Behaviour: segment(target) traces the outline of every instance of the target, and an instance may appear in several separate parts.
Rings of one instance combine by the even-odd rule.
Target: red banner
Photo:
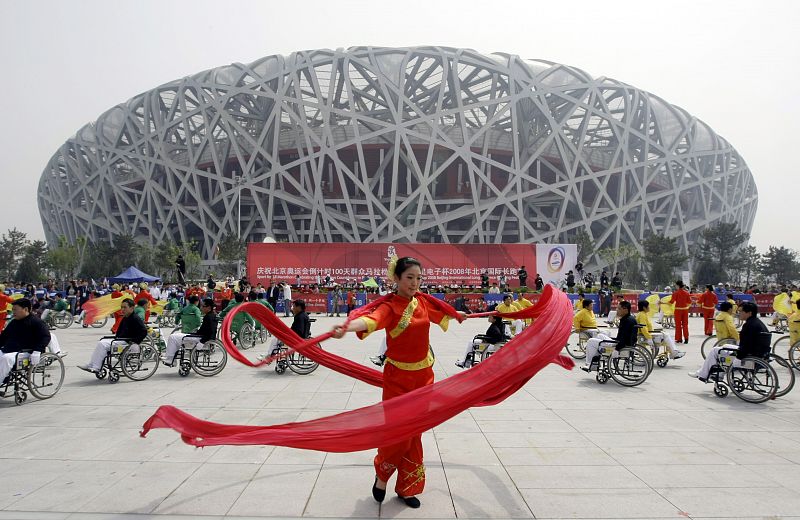
[[[250,243],[248,247],[247,267],[249,281],[268,285],[272,281],[294,283],[298,275],[302,284],[325,283],[325,277],[330,276],[332,284],[355,280],[359,282],[367,278],[378,277],[385,279],[388,260],[391,256],[411,256],[421,261],[426,285],[439,285],[480,286],[480,275],[487,270],[491,283],[498,282],[498,277],[505,274],[509,287],[519,287],[517,272],[523,264],[528,272],[528,285],[532,284],[536,275],[536,244],[397,244],[375,243],[366,244],[324,243],[301,244],[293,243]]]

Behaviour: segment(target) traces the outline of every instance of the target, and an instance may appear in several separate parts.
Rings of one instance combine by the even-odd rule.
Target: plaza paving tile
[[[142,424],[159,405],[172,404],[204,419],[233,424],[273,424],[309,420],[369,405],[380,399],[380,390],[323,368],[307,376],[246,368],[233,361],[216,377],[182,376],[162,366],[150,381],[109,384],[75,368],[87,360],[103,330],[72,328],[57,334],[68,355],[65,385],[54,399],[15,406],[10,399],[0,400],[0,519],[112,519],[378,518],[789,518],[800,516],[800,393],[758,405],[713,396],[712,387],[685,376],[700,365],[700,335],[692,336],[686,357],[656,370],[643,385],[633,388],[598,384],[592,375],[549,366],[512,397],[494,406],[469,409],[423,435],[427,481],[421,509],[410,510],[389,491],[382,505],[371,499],[373,450],[351,453],[327,453],[268,446],[213,446],[201,449],[185,445],[173,431],[155,430],[144,440],[138,434]],[[463,344],[486,327],[483,320],[453,326],[447,334],[432,328],[431,339],[438,357],[435,372],[438,380],[461,371],[452,364],[463,352]],[[353,337],[324,343],[326,349],[367,365],[378,346],[378,334],[360,343]],[[314,332],[327,331],[336,321],[320,316]],[[702,321],[694,317],[689,325],[696,333]]]

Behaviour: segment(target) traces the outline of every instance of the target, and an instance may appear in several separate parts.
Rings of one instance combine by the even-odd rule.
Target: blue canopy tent
[[[131,266],[115,277],[108,278],[109,283],[126,283],[149,282],[160,280],[159,278],[146,274],[134,266]]]

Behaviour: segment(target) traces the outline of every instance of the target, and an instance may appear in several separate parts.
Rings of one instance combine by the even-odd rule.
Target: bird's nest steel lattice
[[[129,233],[154,243],[197,239],[208,259],[225,233],[238,233],[254,242],[268,237],[287,242],[440,242],[444,243],[571,242],[581,229],[588,233],[598,249],[639,242],[650,232],[678,237],[687,252],[704,227],[719,221],[734,222],[749,233],[755,216],[758,194],[752,174],[738,152],[704,123],[654,95],[612,79],[594,78],[574,67],[505,54],[483,55],[471,50],[435,47],[397,48],[356,47],[347,49],[306,51],[217,68],[159,86],[109,110],[68,140],[51,158],[40,179],[38,202],[48,242],[85,236],[94,242]]]

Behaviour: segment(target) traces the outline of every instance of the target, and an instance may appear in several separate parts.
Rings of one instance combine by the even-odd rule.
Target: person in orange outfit
[[[675,339],[676,343],[682,342],[687,344],[689,336],[688,325],[688,312],[692,302],[691,297],[683,282],[679,280],[676,283],[676,289],[673,293],[669,303],[675,306],[674,314],[675,326]]]
[[[0,284],[0,332],[5,328],[7,317],[7,308],[13,303],[13,299],[5,293],[5,289],[6,289],[4,284]]]
[[[137,304],[143,299],[148,301],[150,305],[157,305],[158,301],[149,293],[148,288],[148,284],[144,282],[139,283],[140,291],[134,298],[134,300]],[[150,314],[150,306],[148,305],[146,310],[145,315],[144,323],[147,324],[149,320]]]
[[[706,285],[706,291],[699,296],[699,303],[701,304],[702,314],[704,321],[704,332],[706,336],[712,336],[714,332],[714,317],[716,306],[718,302],[718,299],[712,285]]]
[[[124,316],[121,309],[119,310],[115,311],[113,315],[115,320],[114,324],[112,325],[111,332],[115,334]],[[123,292],[121,292],[121,286],[118,284],[112,284],[112,291],[111,295],[114,299],[123,297]]]
[[[385,329],[387,345],[383,384],[383,401],[434,383],[433,358],[429,349],[430,324],[434,323],[446,330],[450,317],[423,299],[415,296],[422,280],[422,267],[418,260],[408,257],[397,259],[394,269],[390,263],[389,276],[397,283],[397,292],[389,296],[388,301],[379,305],[369,314],[353,320],[345,327],[339,324],[332,331],[334,337],[341,338],[347,331],[356,331],[361,339],[376,330]],[[396,493],[409,507],[418,508],[421,502],[415,497],[423,491],[425,483],[425,471],[421,435],[417,435],[399,444],[379,448],[374,460],[376,476],[372,491],[374,499],[381,503],[385,496],[387,481],[397,471]]]

